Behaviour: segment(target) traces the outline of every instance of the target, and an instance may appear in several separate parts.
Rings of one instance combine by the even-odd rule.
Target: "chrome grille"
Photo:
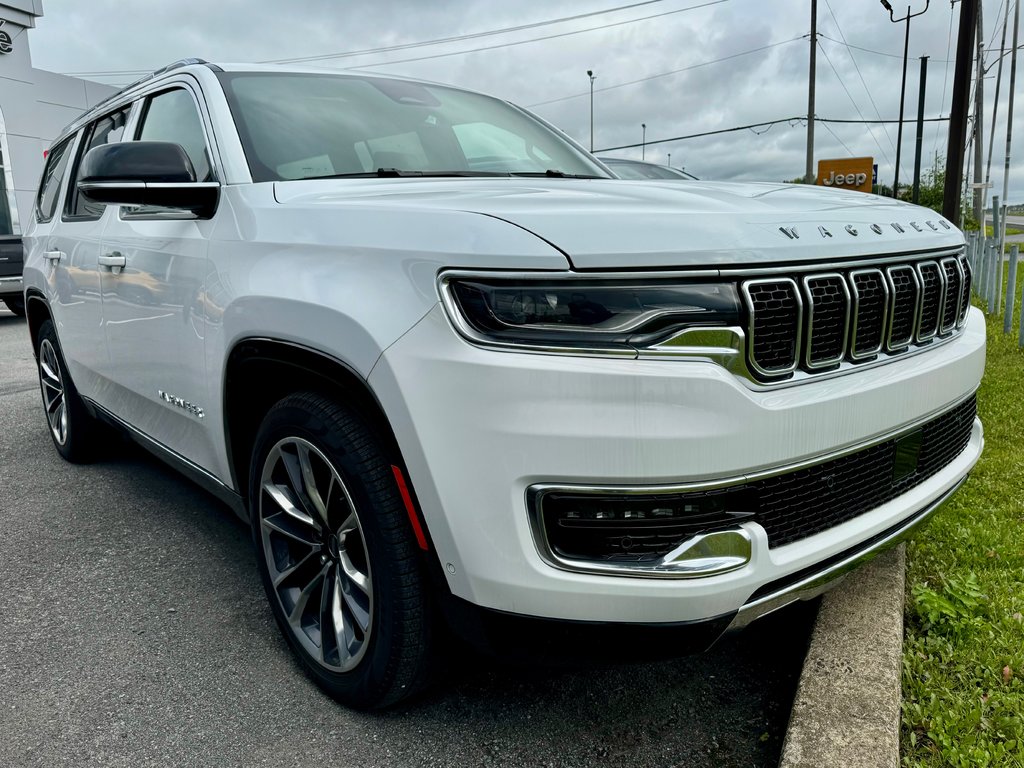
[[[850,357],[855,360],[871,359],[881,350],[884,335],[888,290],[882,272],[877,269],[856,270],[850,273],[853,323]]]
[[[890,302],[889,311],[890,315],[887,348],[891,352],[906,349],[914,340],[920,300],[920,284],[916,271],[910,265],[900,265],[886,269],[890,292]]]
[[[746,281],[743,285],[743,292],[750,318],[749,332],[751,343],[750,361],[754,370],[761,375],[772,376],[792,372],[797,367],[801,325],[802,303],[796,283],[791,278]]]
[[[767,382],[788,377],[799,368],[812,374],[851,363],[864,363],[882,355],[904,353],[913,346],[929,345],[935,337],[947,337],[965,323],[970,305],[971,273],[965,255],[893,263],[882,266],[817,272],[809,270],[794,276],[749,279],[740,284],[747,312],[747,361],[750,374]]]
[[[918,343],[928,341],[937,335],[945,296],[943,274],[936,262],[922,262],[917,265],[918,274],[922,285],[922,306],[917,337]]]
[[[844,277],[837,273],[806,276],[803,280],[804,291],[807,307],[806,347],[803,364],[810,369],[826,368],[839,364],[845,355],[849,318],[848,310],[849,292]]]

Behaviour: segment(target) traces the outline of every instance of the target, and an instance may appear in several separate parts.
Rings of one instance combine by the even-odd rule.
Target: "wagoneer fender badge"
[[[204,412],[203,408],[196,405],[179,397],[169,394],[162,390],[158,390],[158,394],[161,400],[184,410],[200,419],[204,418]]]

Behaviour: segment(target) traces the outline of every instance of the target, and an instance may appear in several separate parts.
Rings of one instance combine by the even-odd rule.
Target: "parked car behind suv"
[[[983,448],[974,396],[984,364],[984,322],[971,303],[962,234],[932,211],[868,195],[779,184],[664,184],[614,179],[598,161],[540,119],[503,101],[456,88],[399,79],[292,68],[216,65],[194,60],[160,70],[94,108],[66,129],[53,145],[29,233],[25,278],[28,318],[50,433],[61,456],[78,463],[94,456],[98,422],[115,425],[233,507],[251,525],[259,569],[276,622],[304,667],[327,692],[353,707],[384,707],[423,686],[446,625],[481,643],[578,655],[613,646],[619,659],[638,658],[661,637],[679,651],[705,647],[722,633],[795,600],[811,597],[927,519],[962,483]]]
[[[20,316],[24,316],[25,310],[23,291],[23,245],[20,237],[0,237],[0,298],[9,310]]]

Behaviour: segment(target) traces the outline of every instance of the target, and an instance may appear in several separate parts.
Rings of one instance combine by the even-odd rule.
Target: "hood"
[[[928,209],[864,193],[788,184],[556,179],[484,178],[434,179],[425,178],[316,180],[275,183],[275,198],[283,205],[333,206],[387,208],[399,216],[403,210],[440,210],[495,217],[530,232],[561,250],[577,269],[712,267],[825,260],[956,247],[963,243],[962,233],[940,215]]]

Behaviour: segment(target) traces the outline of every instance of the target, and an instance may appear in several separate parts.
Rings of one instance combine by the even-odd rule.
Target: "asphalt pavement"
[[[378,714],[354,713],[335,704],[302,675],[275,627],[257,577],[248,529],[227,508],[140,449],[113,440],[105,460],[81,468],[63,462],[52,447],[43,414],[25,321],[0,310],[0,766],[275,766],[601,766],[775,766],[813,622],[813,605],[783,611],[722,642],[704,655],[666,662],[571,671],[508,666],[454,648],[441,681],[426,694],[394,710]]]

